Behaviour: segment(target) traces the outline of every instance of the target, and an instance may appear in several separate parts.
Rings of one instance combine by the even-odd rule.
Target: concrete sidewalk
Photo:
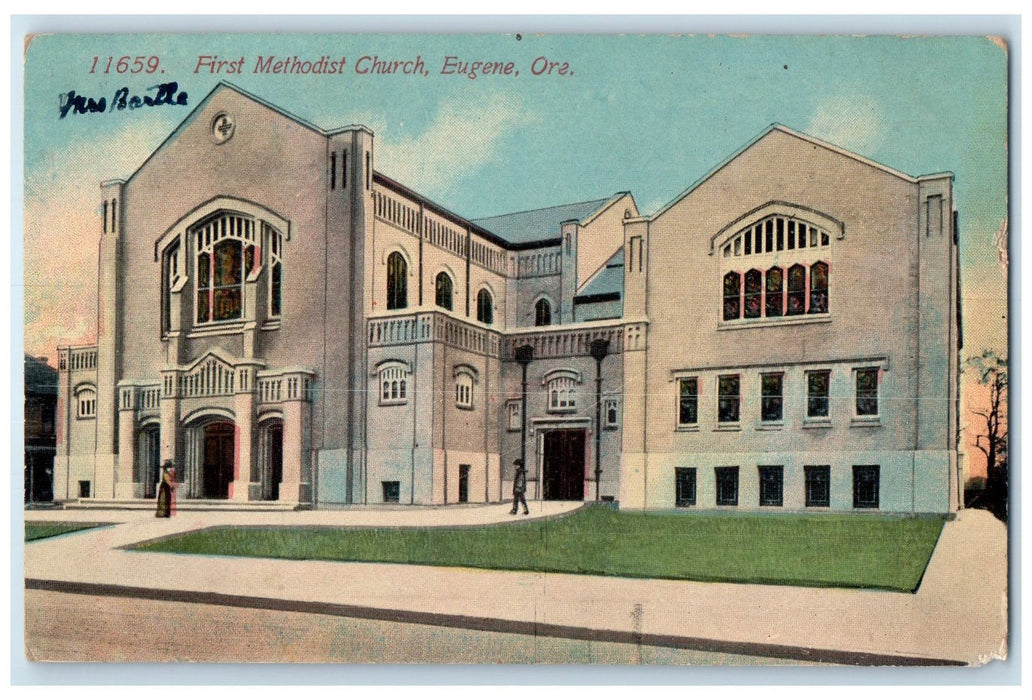
[[[1007,596],[1006,528],[985,511],[963,511],[945,527],[918,593],[656,580],[382,564],[274,560],[150,553],[124,550],[124,546],[185,531],[220,525],[438,526],[459,527],[561,515],[582,506],[578,503],[534,502],[531,516],[509,516],[507,504],[426,508],[351,508],[337,511],[267,512],[182,512],[168,521],[140,511],[26,511],[26,519],[117,523],[108,527],[25,544],[26,587],[329,614],[604,641],[617,641],[839,663],[877,664],[952,663],[979,664],[1006,653]]]

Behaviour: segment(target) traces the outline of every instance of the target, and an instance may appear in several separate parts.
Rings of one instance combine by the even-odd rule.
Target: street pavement
[[[127,510],[26,510],[25,520],[100,522],[112,525],[24,544],[27,589],[321,614],[482,631],[664,647],[828,663],[894,665],[981,664],[1006,655],[1007,615],[1007,540],[1005,527],[985,511],[965,510],[947,523],[917,593],[743,584],[729,584],[387,564],[283,560],[156,553],[128,550],[127,545],[212,526],[464,527],[559,516],[583,506],[579,503],[531,502],[532,516],[509,516],[509,504],[426,507],[355,508],[290,512],[181,511],[171,519],[156,519],[150,512]],[[227,659],[235,659],[233,642],[227,641]],[[425,661],[414,649],[410,661]]]

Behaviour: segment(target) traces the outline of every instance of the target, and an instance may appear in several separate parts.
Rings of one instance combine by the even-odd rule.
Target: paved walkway
[[[167,521],[141,511],[26,511],[26,521],[50,520],[117,523],[108,527],[25,544],[25,575],[28,588],[320,613],[569,638],[627,642],[796,659],[865,664],[954,663],[979,664],[1006,653],[1006,529],[985,511],[964,511],[946,525],[918,593],[633,579],[386,564],[274,560],[153,553],[121,549],[126,545],[199,528],[220,525],[471,526],[529,518],[508,515],[509,505],[370,508],[292,512],[182,512]],[[581,506],[573,503],[534,502],[530,518],[558,516]]]

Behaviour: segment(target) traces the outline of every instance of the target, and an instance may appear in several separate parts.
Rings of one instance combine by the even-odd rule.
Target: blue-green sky
[[[176,80],[193,107],[223,78],[326,129],[361,122],[376,132],[377,168],[463,215],[477,217],[603,197],[618,191],[631,190],[644,214],[653,213],[775,121],[828,141],[912,175],[953,171],[961,224],[966,350],[977,354],[985,347],[1004,348],[1006,341],[1006,284],[995,241],[1007,214],[1007,49],[987,38],[808,37],[493,35],[264,35],[109,35],[37,37],[27,49],[25,73],[25,341],[27,352],[54,357],[57,344],[92,341],[95,324],[99,181],[127,177],[189,112],[189,108],[168,107],[59,118],[59,94],[70,92],[109,99],[120,85],[139,92],[161,80]],[[347,60],[342,76],[255,75],[253,69],[258,56],[316,58],[326,55]],[[355,63],[364,54],[390,60],[422,57],[429,75],[356,76]],[[514,61],[519,77],[440,75],[445,55],[465,60]],[[118,76],[99,73],[108,56],[158,56],[163,74]],[[242,75],[194,73],[199,54],[244,59]],[[570,65],[571,76],[534,77],[530,67],[537,56]]]

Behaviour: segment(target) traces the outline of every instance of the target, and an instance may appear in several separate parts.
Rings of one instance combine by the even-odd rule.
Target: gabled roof
[[[186,126],[190,124],[196,116],[202,112],[208,102],[219,92],[223,90],[231,90],[275,112],[316,133],[327,137],[344,131],[359,129],[372,133],[369,128],[361,125],[353,125],[327,130],[312,123],[225,80],[220,80],[208,93],[190,112],[178,125],[127,179],[131,180],[146,164],[151,158],[167,144],[174,140]]]
[[[577,295],[575,300],[584,298],[587,303],[593,300],[601,300],[616,294],[622,296],[624,284],[625,251],[622,245],[599,271],[591,278],[587,282]]]
[[[625,193],[619,193],[609,198],[556,206],[471,220],[475,224],[492,232],[502,239],[514,244],[518,244],[547,239],[557,239],[561,237],[560,224],[572,221],[580,223],[590,218]]]
[[[778,123],[773,123],[735,152],[694,182],[684,191],[655,213],[649,219],[654,220],[663,214],[687,196],[699,186],[772,132],[777,131],[854,160],[894,176],[910,183],[917,183],[919,179],[849,151],[830,143],[797,131]]]

